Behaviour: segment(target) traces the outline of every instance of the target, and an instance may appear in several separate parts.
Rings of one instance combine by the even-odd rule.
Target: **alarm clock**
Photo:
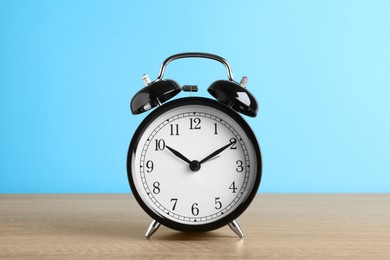
[[[145,85],[131,100],[130,107],[132,114],[140,114],[155,108],[149,113],[136,130],[130,143],[127,158],[127,171],[129,183],[134,197],[145,212],[153,219],[145,235],[148,239],[161,225],[180,231],[189,232],[214,230],[228,225],[239,237],[243,237],[243,232],[238,223],[237,219],[248,207],[257,193],[261,181],[262,163],[259,145],[254,133],[240,114],[252,117],[257,115],[258,106],[255,98],[246,88],[247,78],[243,77],[240,83],[234,81],[230,64],[223,58],[213,54],[197,52],[189,52],[170,56],[162,64],[157,79],[151,82],[147,75],[143,75]],[[182,91],[196,92],[199,87],[191,85],[180,86],[176,81],[163,78],[165,68],[171,61],[185,58],[204,58],[218,61],[226,67],[228,79],[215,81],[207,90],[215,99],[191,96],[168,101]]]

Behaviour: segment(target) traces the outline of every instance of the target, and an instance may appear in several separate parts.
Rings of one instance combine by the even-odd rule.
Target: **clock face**
[[[235,112],[213,100],[202,98],[183,98],[166,104],[160,107],[148,116],[137,130],[130,145],[128,157],[128,177],[133,192],[137,200],[143,208],[150,216],[166,226],[183,231],[198,230],[209,230],[221,227],[233,220],[245,210],[257,192],[261,176],[261,161],[259,148],[255,136],[244,120]]]

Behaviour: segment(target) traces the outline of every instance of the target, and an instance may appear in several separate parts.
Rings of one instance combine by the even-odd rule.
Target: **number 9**
[[[154,165],[153,161],[149,160],[146,162],[147,172],[150,173],[153,171]]]

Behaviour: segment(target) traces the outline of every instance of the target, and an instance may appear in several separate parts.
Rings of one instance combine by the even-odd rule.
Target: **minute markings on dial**
[[[182,213],[183,214],[171,213],[167,213],[172,208],[172,204],[167,207],[160,201],[161,197],[158,199],[155,198],[155,193],[150,193],[154,187],[150,184],[154,183],[148,181],[149,177],[145,176],[146,170],[146,162],[153,159],[145,159],[147,158],[146,154],[148,150],[148,147],[152,146],[152,149],[149,151],[155,151],[156,144],[154,139],[160,139],[165,138],[160,135],[156,135],[167,125],[169,130],[166,131],[167,136],[170,132],[171,128],[169,124],[175,125],[174,121],[184,118],[194,116],[200,117],[201,119],[205,118],[205,128],[202,127],[202,131],[204,129],[210,129],[210,135],[215,133],[215,129],[213,123],[211,128],[207,128],[207,119],[211,119],[218,123],[218,125],[224,126],[226,128],[218,128],[218,132],[223,129],[228,129],[233,134],[235,139],[237,143],[234,147],[238,146],[244,152],[244,156],[243,160],[245,164],[249,163],[246,149],[245,144],[240,135],[235,130],[228,122],[229,121],[222,120],[216,116],[205,113],[200,113],[198,112],[194,114],[190,113],[177,114],[169,118],[169,120],[165,121],[156,127],[151,133],[147,139],[141,157],[141,164],[144,165],[143,170],[141,166],[141,176],[142,180],[145,190],[152,201],[159,209],[170,215],[174,218],[182,221],[186,221],[201,222],[210,220],[224,214],[227,214],[230,209],[236,205],[240,199],[243,193],[248,182],[247,180],[249,176],[249,166],[245,171],[245,176],[243,180],[245,182],[240,181],[241,185],[242,183],[241,189],[237,186],[238,190],[234,200],[229,199],[221,210],[213,214],[211,213],[206,214],[200,218],[196,218]],[[188,158],[176,150],[174,148],[179,148],[181,151],[181,147],[171,147],[169,143],[170,138],[166,139],[167,143],[165,147],[174,155],[181,159],[186,163],[190,163],[192,158]],[[220,153],[232,146],[232,143],[229,143],[215,151],[202,160],[203,162],[213,160],[220,157]],[[176,155],[172,150],[175,150],[188,160],[186,160]],[[193,122],[193,128],[195,128],[197,122]],[[183,130],[183,134],[185,137],[185,130]],[[164,149],[158,149],[159,152]],[[213,209],[215,206],[213,200]],[[179,121],[179,125],[183,124]],[[155,178],[150,181],[155,181]],[[202,210],[204,206],[202,203]],[[163,146],[161,143],[161,148]],[[165,134],[165,130],[163,133]],[[149,187],[151,188],[149,191]],[[188,155],[192,156],[191,154]]]

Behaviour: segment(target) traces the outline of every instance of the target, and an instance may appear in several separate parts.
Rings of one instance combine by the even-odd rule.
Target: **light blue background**
[[[0,193],[44,193],[129,192],[125,166],[128,144],[137,126],[146,115],[132,116],[129,111],[129,100],[143,86],[141,75],[148,72],[152,80],[156,77],[162,61],[172,54],[189,51],[211,52],[225,57],[231,64],[236,81],[246,74],[249,78],[248,87],[257,98],[260,106],[259,115],[256,119],[246,118],[256,133],[262,149],[264,168],[260,192],[390,192],[390,1],[297,0],[293,1],[106,1],[39,1],[1,0],[0,8]],[[172,62],[168,67],[165,76],[176,80],[182,84],[198,84],[201,89],[199,96],[208,96],[206,89],[212,81],[226,78],[226,71],[221,64],[209,60],[189,59]]]

